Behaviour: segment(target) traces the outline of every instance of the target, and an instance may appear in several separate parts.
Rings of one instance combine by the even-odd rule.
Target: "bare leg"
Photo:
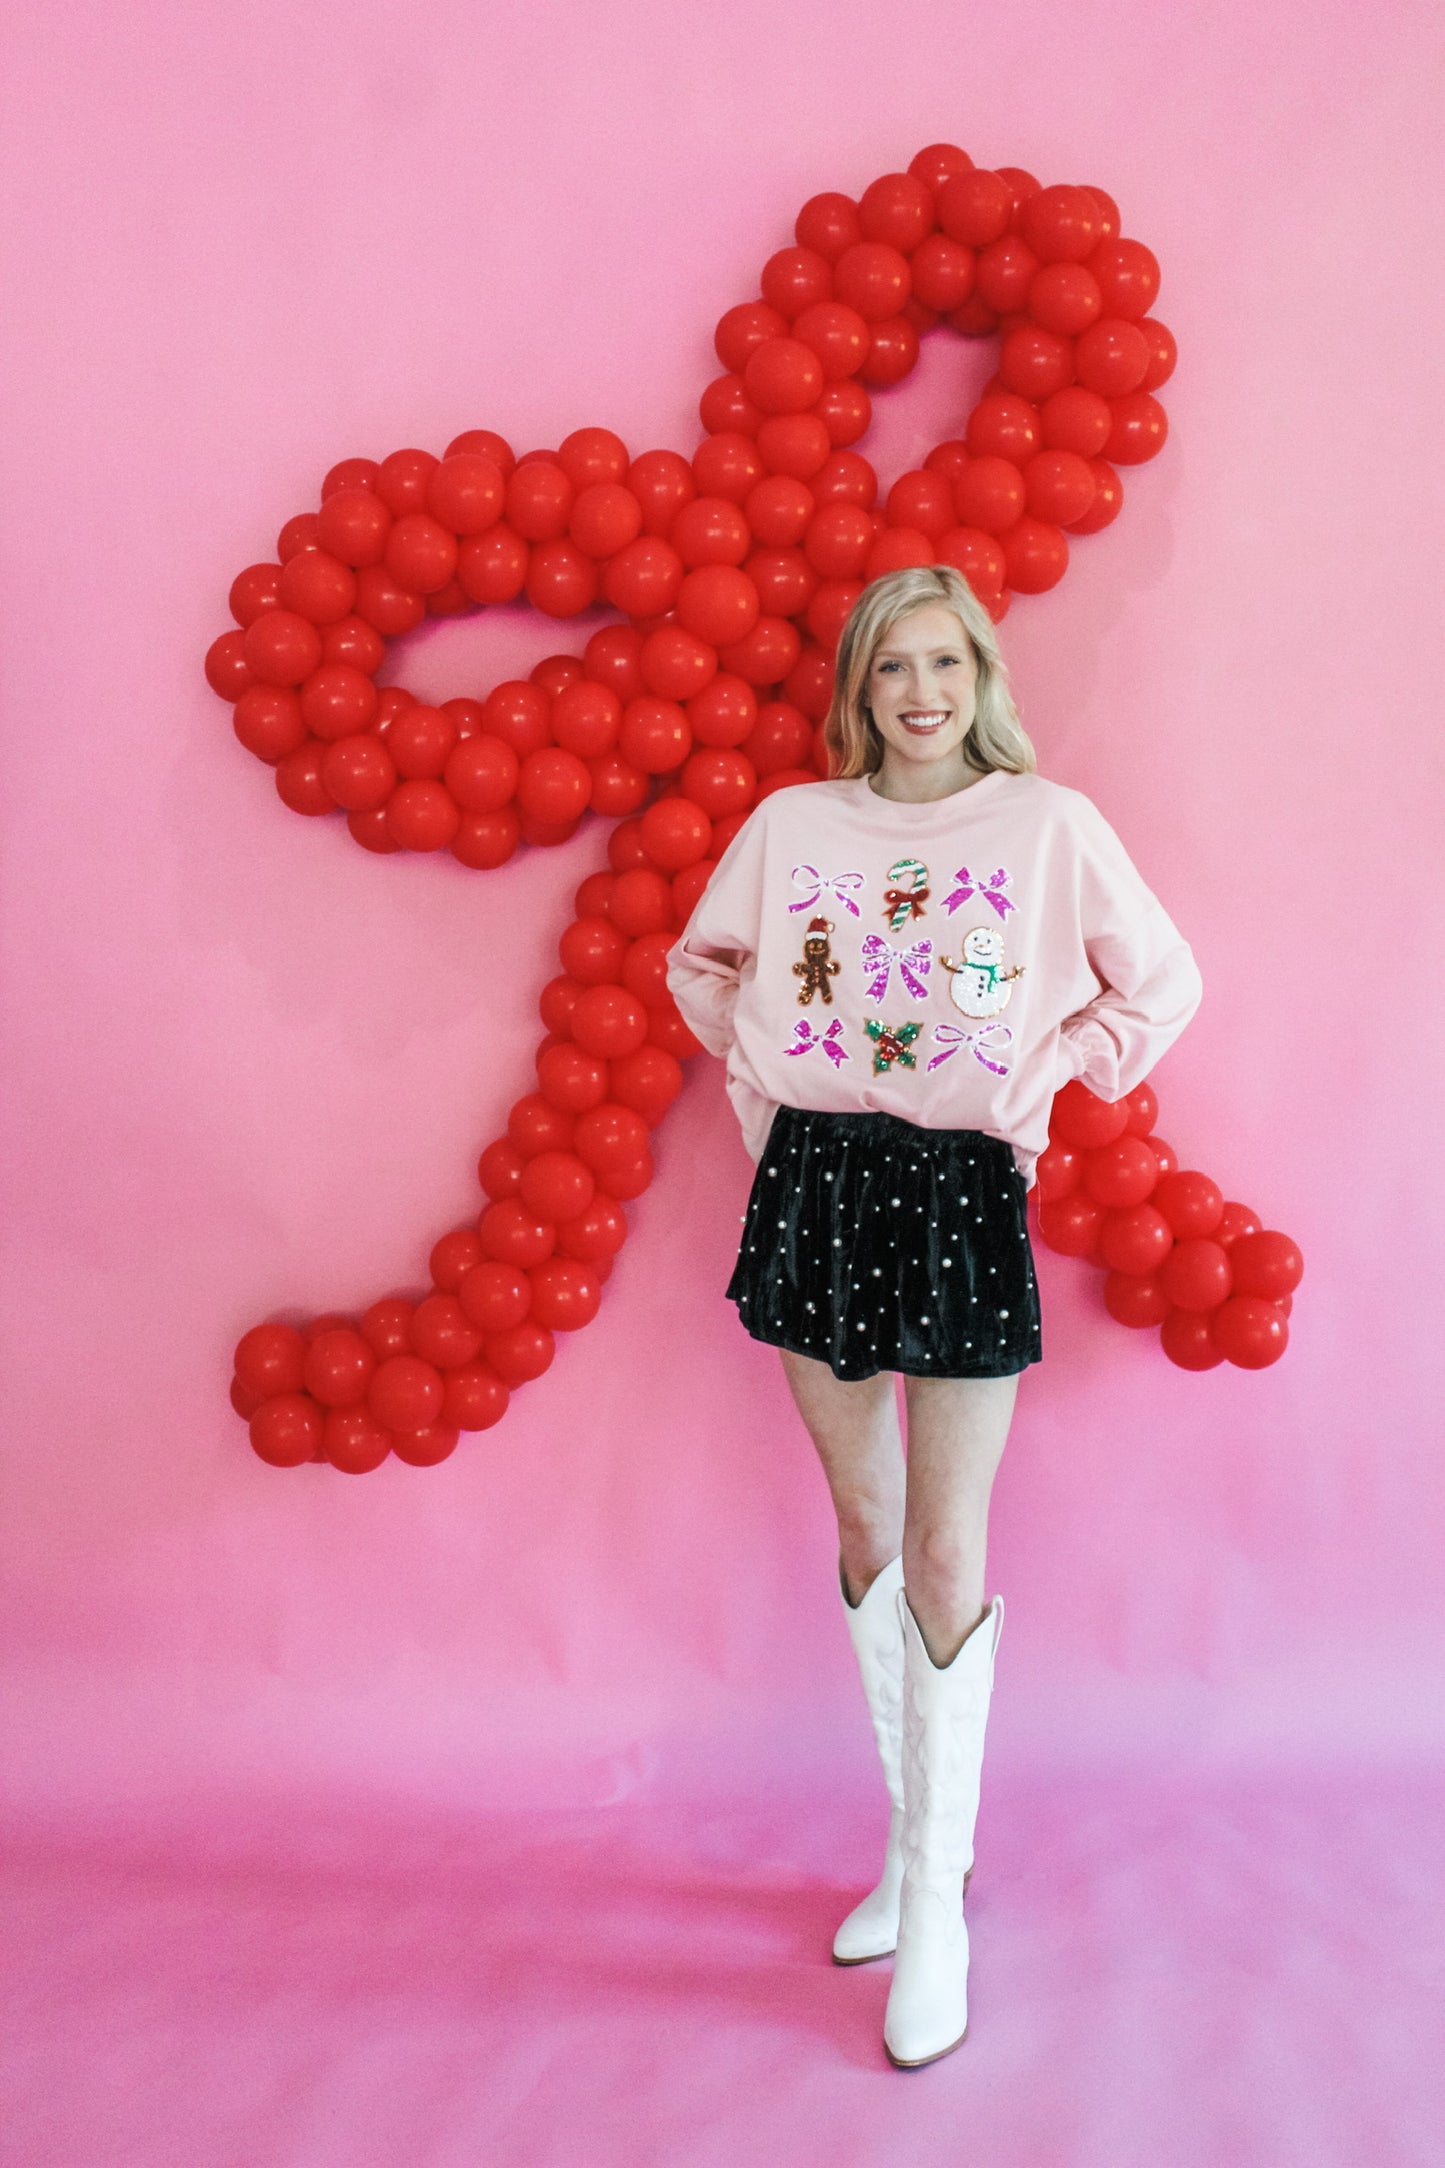
[[[1012,1418],[1018,1380],[1015,1376],[995,1379],[933,1379],[909,1377],[905,1380],[909,1434],[903,1556],[908,1602],[934,1666],[947,1666],[984,1614],[987,1519],[992,1486]]]
[[[850,1604],[859,1603],[879,1571],[898,1556],[904,1540],[905,1472],[892,1374],[885,1373],[865,1381],[841,1382],[822,1361],[781,1350],[781,1360],[794,1399],[819,1455],[836,1512],[846,1597]]]

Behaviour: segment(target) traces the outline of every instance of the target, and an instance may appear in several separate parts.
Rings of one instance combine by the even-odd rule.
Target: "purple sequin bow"
[[[950,914],[977,893],[992,907],[1001,921],[1017,907],[1002,891],[1011,884],[1011,874],[1002,866],[986,877],[974,875],[966,866],[961,866],[953,877],[960,884],[945,899],[945,908]]]
[[[819,1047],[836,1068],[851,1057],[841,1043],[843,1028],[841,1020],[834,1018],[823,1035],[817,1034],[806,1020],[800,1018],[795,1025],[793,1035],[795,1043],[783,1049],[788,1056],[799,1056]]]
[[[1009,1026],[993,1022],[976,1031],[965,1031],[946,1022],[934,1025],[933,1042],[940,1050],[929,1059],[926,1068],[929,1073],[949,1060],[963,1046],[967,1046],[979,1063],[995,1075],[1006,1076],[1010,1073],[1007,1065],[991,1059],[986,1047],[1000,1053],[1011,1042],[1013,1034]]]
[[[794,884],[809,891],[801,899],[788,905],[790,913],[813,909],[825,892],[834,895],[840,905],[854,916],[859,917],[861,913],[850,892],[865,887],[865,876],[858,872],[845,872],[825,877],[813,865],[801,864],[793,868],[791,878]]]
[[[914,1001],[927,999],[928,988],[925,982],[932,962],[932,941],[924,938],[906,950],[896,949],[876,933],[869,933],[861,944],[862,963],[868,981],[865,991],[868,998],[880,1002],[885,998],[892,968],[896,965],[906,990]]]

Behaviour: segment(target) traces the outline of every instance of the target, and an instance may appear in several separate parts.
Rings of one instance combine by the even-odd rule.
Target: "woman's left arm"
[[[1093,806],[1084,801],[1079,894],[1084,947],[1102,992],[1063,1022],[1060,1035],[1066,1067],[1060,1081],[1074,1076],[1099,1097],[1113,1103],[1140,1084],[1193,1017],[1202,996],[1202,982],[1190,948],[1133,865],[1115,833]]]

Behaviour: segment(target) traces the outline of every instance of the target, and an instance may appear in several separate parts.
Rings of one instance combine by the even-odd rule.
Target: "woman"
[[[988,1503],[1023,1370],[1042,1355],[1024,1203],[1056,1090],[1073,1076],[1110,1102],[1139,1083],[1196,1010],[1201,984],[1188,948],[1090,801],[1037,775],[988,615],[957,571],[941,565],[885,576],[861,594],[841,637],[826,733],[833,779],[765,798],[730,843],[669,960],[669,986],[697,1037],[727,1060],[728,1088],[757,1167],[730,1294],[749,1333],[778,1346],[791,1391],[821,1459],[838,1521],[841,1595],[893,1804],[882,1879],[838,1928],[833,1957],[849,1964],[896,1952],[883,2036],[893,2063],[912,2068],[957,2047],[966,2033],[968,1945],[961,1898],[971,1868],[983,1741],[1003,1604],[984,1604]],[[893,1374],[905,1380],[907,1462],[896,1416]]]

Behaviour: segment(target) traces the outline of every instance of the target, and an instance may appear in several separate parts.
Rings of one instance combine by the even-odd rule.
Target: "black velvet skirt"
[[[1015,1374],[1042,1358],[1039,1304],[1026,1218],[1026,1186],[1007,1144],[974,1131],[928,1129],[883,1113],[825,1113],[782,1106],[777,1111],[752,1186],[738,1258],[727,1292],[753,1338],[826,1362],[841,1380],[863,1380],[881,1372],[940,1377],[996,1377]]]

